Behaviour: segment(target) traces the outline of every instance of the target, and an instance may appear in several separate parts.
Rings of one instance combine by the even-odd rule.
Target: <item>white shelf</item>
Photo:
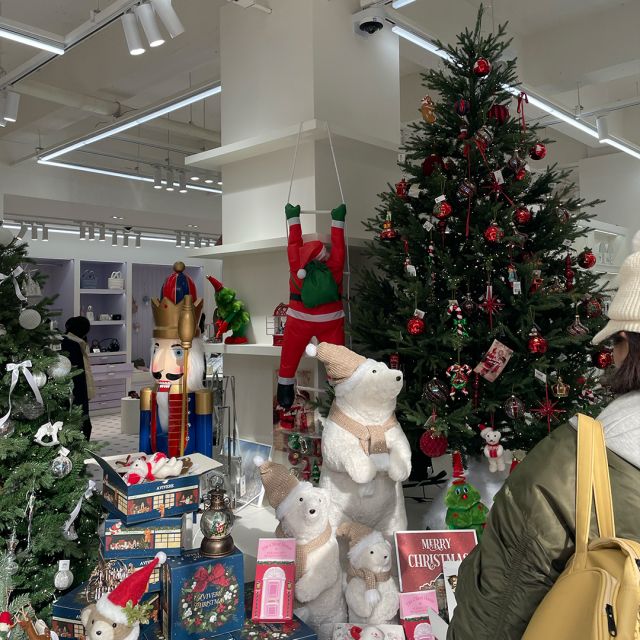
[[[95,295],[93,294],[102,295],[111,295],[124,294],[127,292],[123,289],[80,289],[80,294],[88,294]]]
[[[295,146],[298,136],[300,125],[296,124],[267,134],[250,138],[199,153],[185,158],[185,165],[204,169],[219,169],[224,165],[258,156]],[[332,136],[344,138],[357,141],[375,146],[397,151],[398,145],[394,142],[377,138],[366,134],[347,132],[339,128],[332,126],[331,131]],[[324,121],[313,119],[303,122],[300,137],[301,143],[327,138],[327,127]]]
[[[91,352],[88,354],[91,359],[92,355],[94,357],[107,356],[105,355],[111,356],[115,356],[126,355],[127,351],[115,351],[117,352],[103,351],[105,352],[93,353]]]
[[[252,254],[258,254],[279,251],[283,251],[287,246],[287,237],[282,237],[272,238],[218,246],[206,248],[197,253],[190,256],[196,258],[204,258],[221,259],[234,256]],[[306,234],[302,237],[304,242],[315,240],[319,240],[326,244],[330,244],[330,235],[313,233],[314,234]],[[347,242],[349,247],[357,249],[364,248],[367,241],[362,238],[347,238]]]
[[[109,326],[124,325],[126,321],[120,320],[113,320],[103,321],[97,320],[92,322],[91,321],[91,326]]]

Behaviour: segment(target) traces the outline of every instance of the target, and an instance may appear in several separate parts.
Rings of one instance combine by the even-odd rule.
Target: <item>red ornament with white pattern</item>
[[[409,185],[405,178],[403,178],[395,185],[396,191],[396,195],[402,199],[406,199],[408,196]]]
[[[534,355],[542,355],[546,353],[548,349],[548,341],[544,337],[540,335],[537,329],[533,327],[530,332],[527,347],[530,353]]]
[[[531,222],[533,216],[529,209],[524,206],[520,206],[515,209],[514,215],[514,222],[519,225],[525,225]]]
[[[579,254],[577,260],[580,267],[584,269],[589,269],[596,265],[597,260],[595,255],[590,249],[586,249]]]
[[[475,62],[473,66],[473,71],[476,76],[480,77],[484,77],[488,75],[492,70],[492,66],[489,60],[483,57],[479,57]]]
[[[438,201],[435,205],[433,211],[433,215],[439,220],[443,220],[449,217],[453,213],[453,208],[451,204],[445,200]]]
[[[407,322],[407,330],[410,335],[415,336],[421,335],[425,330],[425,322],[420,316],[416,314],[410,318]]]
[[[613,352],[609,349],[603,349],[593,354],[593,364],[598,368],[603,370],[608,368],[613,365]]]
[[[547,151],[546,147],[541,141],[536,141],[532,147],[530,148],[529,153],[530,158],[535,160],[539,160],[543,159],[546,155]]]
[[[492,244],[496,244],[502,241],[504,237],[504,232],[500,226],[494,221],[486,228],[483,234],[486,241]]]

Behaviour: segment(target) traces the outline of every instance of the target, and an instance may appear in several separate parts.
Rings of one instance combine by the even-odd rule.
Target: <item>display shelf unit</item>
[[[280,357],[282,347],[264,343],[256,344],[235,344],[213,343],[205,343],[205,353],[212,354],[229,354],[255,356],[267,356]]]
[[[122,320],[95,320],[91,323],[92,327],[99,326],[117,326],[124,325],[127,323]]]
[[[125,295],[126,291],[123,289],[82,289],[81,287],[80,292],[81,295]]]

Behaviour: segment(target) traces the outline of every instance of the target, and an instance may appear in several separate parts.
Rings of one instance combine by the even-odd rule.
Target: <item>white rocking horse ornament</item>
[[[63,428],[63,421],[57,421],[54,423],[48,422],[40,426],[34,437],[34,441],[43,446],[48,447],[52,447],[59,444],[58,437],[58,432]],[[45,440],[46,438],[50,438],[50,440]]]

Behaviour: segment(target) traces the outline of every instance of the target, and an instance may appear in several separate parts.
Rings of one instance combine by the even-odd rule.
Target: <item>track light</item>
[[[48,238],[49,232],[48,228],[44,223],[42,226],[42,241],[45,242],[49,240],[49,236]]]
[[[154,189],[162,189],[162,172],[160,167],[156,167],[154,171]]]
[[[123,236],[123,247],[128,247],[129,245],[129,233],[128,231],[124,231]]]
[[[135,15],[131,12],[127,12],[122,15],[121,19],[126,40],[130,55],[135,56],[145,53],[145,49],[141,39]]]
[[[106,233],[105,227],[104,223],[103,223],[99,225],[99,241],[104,242]]]
[[[38,233],[37,224],[34,222],[32,222],[31,227],[31,239],[33,240],[37,240],[38,238]]]
[[[151,0],[152,6],[172,38],[176,37],[184,32],[184,28],[178,16],[173,8],[170,0]]]
[[[184,240],[184,246],[186,247],[190,247],[190,234],[187,232],[183,234]]]
[[[85,240],[86,238],[86,227],[85,225],[82,221],[79,225],[79,239],[81,240]]]
[[[16,122],[18,114],[20,98],[20,94],[13,91],[6,91],[4,95],[4,113],[3,120],[10,122]]]
[[[197,248],[201,248],[202,246],[202,242],[201,237],[199,233],[195,233],[194,236],[194,246]]]
[[[136,233],[135,248],[140,248],[141,246],[141,233],[139,232]]]
[[[179,172],[179,193],[187,193],[188,191],[186,185],[186,177],[184,171],[180,171],[182,172]]]
[[[174,192],[174,178],[172,169],[167,171],[166,184],[166,191]]]
[[[135,7],[134,10],[136,16],[141,24],[150,47],[154,48],[164,44],[165,41],[161,34],[156,21],[153,8],[149,2],[143,2],[143,3]]]
[[[182,238],[181,232],[176,232],[176,247],[180,247]]]
[[[95,226],[93,223],[89,223],[88,228],[88,240],[91,241],[95,241]]]
[[[117,246],[118,242],[118,239],[117,230],[114,229],[112,232],[112,246]]]

